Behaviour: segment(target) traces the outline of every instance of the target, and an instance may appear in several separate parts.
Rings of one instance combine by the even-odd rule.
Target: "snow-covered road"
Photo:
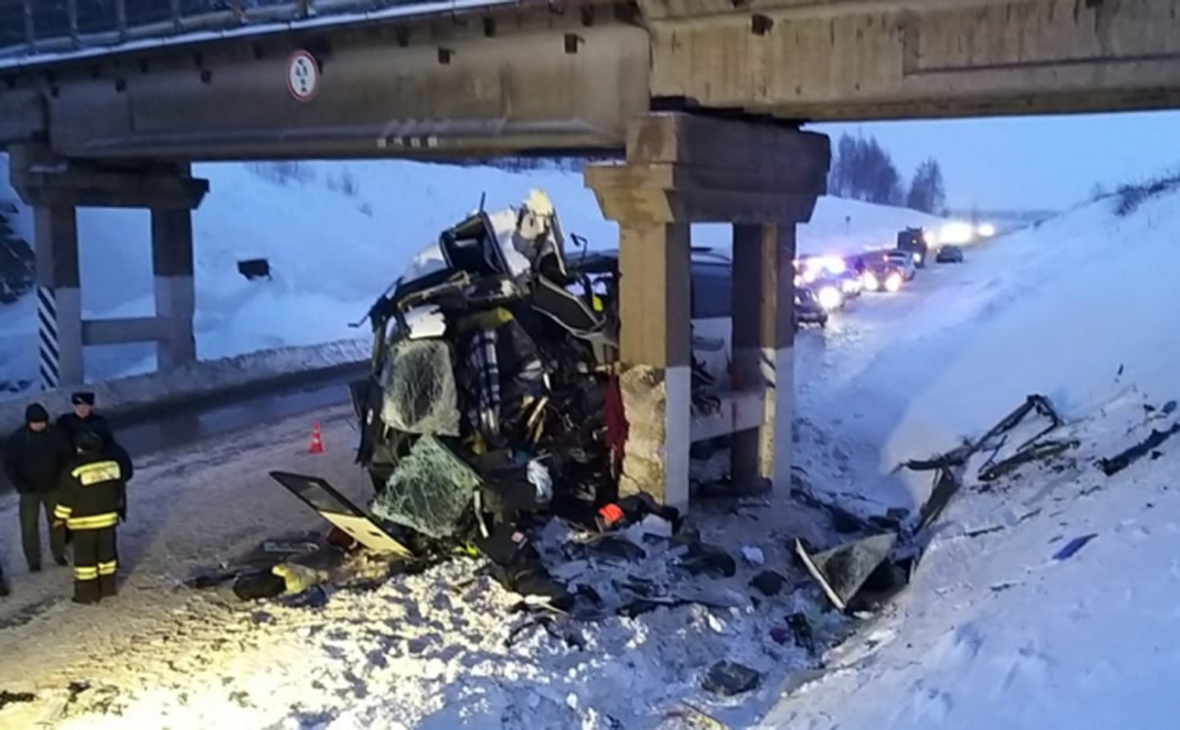
[[[205,660],[190,653],[209,651],[209,644],[193,637],[215,638],[224,632],[225,623],[200,612],[211,610],[180,585],[194,565],[213,565],[270,535],[293,529],[319,527],[320,519],[266,476],[269,469],[314,469],[354,498],[360,482],[351,458],[355,438],[348,406],[318,413],[329,453],[319,457],[306,454],[312,419],[303,417],[214,439],[193,450],[157,453],[142,459],[129,492],[129,521],[119,530],[121,569],[126,581],[117,600],[86,610],[69,602],[73,576],[68,568],[49,567],[41,574],[29,575],[22,564],[14,495],[9,495],[0,514],[0,542],[14,594],[0,604],[0,657],[0,687],[63,687],[75,680],[97,682],[124,670],[149,676],[152,662],[181,666]],[[14,728],[9,719],[0,713],[0,725]],[[194,605],[196,616],[185,614]]]
[[[810,664],[802,648],[766,639],[794,611],[815,612],[815,593],[789,591],[751,603],[748,582],[761,568],[740,563],[736,577],[702,582],[700,586],[734,607],[661,609],[635,619],[612,618],[557,637],[510,610],[520,599],[477,572],[477,562],[460,560],[385,583],[370,592],[336,594],[323,610],[241,603],[215,590],[196,592],[179,585],[193,566],[214,564],[266,539],[297,529],[325,527],[314,514],[265,475],[272,468],[323,475],[359,503],[366,496],[350,453],[355,437],[345,408],[319,413],[329,453],[318,457],[305,453],[310,418],[299,417],[258,431],[215,438],[200,450],[155,455],[143,462],[131,491],[130,521],[120,530],[122,561],[130,576],[119,597],[88,610],[69,603],[70,571],[56,568],[34,578],[15,570],[13,597],[0,604],[0,656],[0,689],[38,692],[37,702],[0,709],[0,724],[6,727],[35,722],[68,697],[71,683],[87,683],[55,728],[163,727],[178,728],[246,727],[337,728],[468,727],[558,728],[563,727],[654,726],[683,709],[679,699],[699,700],[698,674],[722,656],[743,662],[769,677],[761,692],[709,710],[737,727],[748,724],[772,705],[789,670]],[[693,519],[703,538],[737,554],[743,544],[762,546],[767,562],[797,584],[806,583],[802,573],[788,566],[788,535],[822,539],[825,519],[788,503],[781,495],[775,499],[729,500],[703,505]],[[16,519],[10,507],[1,514],[9,567],[16,563]],[[818,640],[826,639],[841,622],[816,615]]]

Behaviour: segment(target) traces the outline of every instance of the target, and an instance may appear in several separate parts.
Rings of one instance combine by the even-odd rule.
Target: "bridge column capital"
[[[200,205],[209,188],[208,180],[192,177],[189,165],[170,163],[137,164],[132,166],[109,166],[87,161],[67,160],[55,157],[42,145],[19,145],[12,148],[10,175],[12,186],[26,203],[35,207],[106,207],[192,210]]]
[[[796,223],[809,221],[818,196],[826,191],[826,178],[830,163],[830,144],[826,135],[800,131],[783,125],[672,113],[655,113],[638,118],[628,127],[626,163],[591,165],[585,171],[586,184],[594,191],[606,218],[622,223]]]

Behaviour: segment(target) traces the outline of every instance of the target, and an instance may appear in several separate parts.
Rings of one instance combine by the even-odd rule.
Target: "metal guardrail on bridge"
[[[119,43],[200,31],[220,31],[257,23],[289,22],[324,16],[377,11],[385,8],[423,4],[423,0],[0,0],[0,57],[17,57],[115,45]]]

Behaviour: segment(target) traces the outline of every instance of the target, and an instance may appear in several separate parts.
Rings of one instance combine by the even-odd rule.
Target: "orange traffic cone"
[[[309,449],[309,453],[314,454],[323,454],[325,451],[321,435],[320,426],[317,420],[314,425],[313,429],[313,433]]]

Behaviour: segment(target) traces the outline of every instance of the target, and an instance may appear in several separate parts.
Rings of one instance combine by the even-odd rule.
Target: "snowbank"
[[[1174,190],[1149,201],[1125,219],[1115,215],[1116,200],[1104,199],[1037,226],[974,248],[963,266],[940,266],[920,275],[911,290],[871,308],[863,307],[823,349],[805,337],[800,346],[801,415],[828,430],[838,429],[849,446],[875,452],[870,471],[854,468],[839,481],[872,485],[870,499],[909,507],[922,502],[929,478],[891,472],[902,461],[947,450],[964,437],[976,436],[1034,392],[1046,394],[1069,417],[1088,415],[1133,385],[1154,395],[1166,392],[1180,356],[1180,343],[1172,319],[1180,300],[1173,273],[1180,260],[1180,251],[1171,238],[1180,227],[1180,198]]]
[[[1173,425],[1178,416],[1165,405],[1180,395],[1175,373],[1180,357],[1174,314],[1180,307],[1174,272],[1180,261],[1180,192],[1172,187],[1120,217],[1117,196],[1096,201],[1032,228],[971,250],[965,264],[923,272],[902,296],[867,303],[825,340],[799,338],[798,457],[812,483],[874,512],[890,504],[912,508],[926,498],[931,475],[892,471],[900,461],[945,451],[964,437],[977,437],[1034,392],[1048,396],[1069,422],[1055,437],[1077,439],[1077,447],[1051,463],[1026,466],[1015,477],[982,486],[968,469],[965,486],[944,513],[912,584],[895,606],[827,658],[828,669],[785,699],[764,721],[765,726],[864,730],[1169,727],[1179,704],[1167,681],[1180,660],[1173,641],[1180,570],[1174,475],[1180,463],[1180,437],[1174,437],[1113,477],[1104,475],[1094,464]],[[1060,555],[1065,546],[1092,538],[1073,555]]]
[[[217,360],[201,361],[172,372],[145,374],[110,380],[89,387],[96,394],[97,406],[105,415],[115,415],[149,407],[160,408],[206,397],[251,384],[261,387],[268,381],[311,370],[320,370],[367,361],[371,346],[367,340],[343,340],[309,347],[291,347],[266,350]],[[24,394],[18,397],[0,402],[0,433],[7,433],[23,424],[25,407],[31,402],[40,402],[54,414],[70,411],[69,392]]]

